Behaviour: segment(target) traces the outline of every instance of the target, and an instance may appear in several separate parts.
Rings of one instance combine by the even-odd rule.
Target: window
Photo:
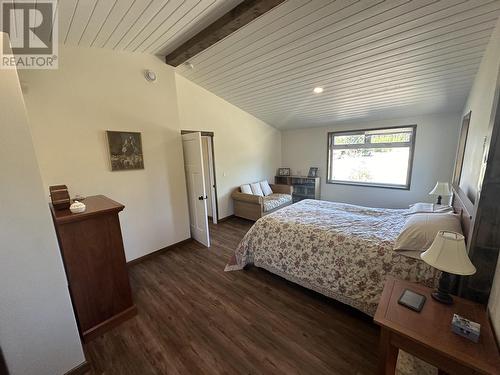
[[[410,183],[416,129],[416,125],[403,127],[375,129],[357,131],[339,132],[328,133],[327,183],[334,183],[409,189]]]

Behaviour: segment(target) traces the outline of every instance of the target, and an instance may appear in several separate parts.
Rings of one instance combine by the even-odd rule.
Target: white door
[[[204,176],[201,136],[201,132],[196,132],[182,135],[183,141],[183,147],[187,186],[190,218],[191,234],[194,239],[210,248],[209,230],[208,225],[207,206],[206,201],[207,197]]]

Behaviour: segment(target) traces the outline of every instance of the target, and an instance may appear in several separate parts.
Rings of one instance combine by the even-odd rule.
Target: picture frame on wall
[[[141,132],[115,131],[106,131],[108,143],[111,171],[135,170],[144,169],[144,162],[142,145]]]
[[[291,175],[291,171],[290,168],[279,168],[278,171],[278,176],[289,176]]]

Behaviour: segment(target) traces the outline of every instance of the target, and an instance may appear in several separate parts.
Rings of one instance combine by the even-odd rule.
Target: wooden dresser
[[[56,210],[50,206],[68,281],[70,293],[80,332],[84,341],[88,341],[136,314],[136,308],[132,299],[127,270],[119,218],[118,213],[123,210],[124,206],[102,195],[88,197],[82,201],[86,206],[86,211],[78,214],[71,213],[69,209],[63,210]]]

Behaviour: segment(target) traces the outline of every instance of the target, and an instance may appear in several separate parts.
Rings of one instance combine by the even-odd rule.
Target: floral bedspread
[[[429,285],[436,285],[438,273],[433,268],[420,260],[409,257],[393,250],[394,242],[404,224],[406,210],[369,208],[345,204],[314,200],[304,200],[293,205],[288,206],[258,220],[241,241],[229,263],[226,267],[226,271],[239,270],[250,264],[260,267],[305,287],[314,290],[373,316],[383,289],[386,276],[390,275],[410,281],[419,282]]]

